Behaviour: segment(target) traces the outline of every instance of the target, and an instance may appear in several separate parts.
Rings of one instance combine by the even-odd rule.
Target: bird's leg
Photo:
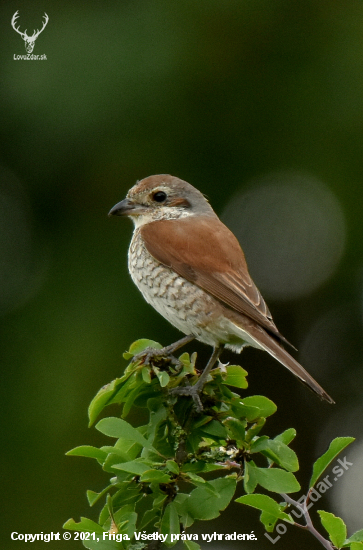
[[[199,394],[202,390],[207,380],[209,374],[211,370],[220,356],[223,350],[223,346],[218,346],[213,349],[213,352],[202,374],[196,384],[192,386],[180,387],[175,388],[171,390],[171,393],[188,396],[192,397],[195,404],[198,412],[202,412],[203,408]]]
[[[141,352],[135,355],[132,360],[134,362],[141,359],[146,366],[154,359],[159,359],[164,357],[170,360],[172,364],[178,365],[181,362],[173,356],[173,353],[188,343],[192,341],[195,337],[192,335],[188,335],[170,345],[160,349],[150,347],[146,348]]]
[[[194,335],[188,335],[170,345],[165,347],[157,351],[162,351],[166,354],[171,354],[196,338],[195,337]]]

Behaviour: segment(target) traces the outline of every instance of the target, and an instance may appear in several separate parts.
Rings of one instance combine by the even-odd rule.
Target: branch
[[[322,522],[334,544],[324,538],[313,526],[308,510],[310,492],[301,504],[285,493],[301,490],[294,473],[298,468],[298,459],[290,445],[297,432],[291,427],[273,438],[260,434],[268,417],[276,412],[277,407],[269,398],[259,395],[240,396],[240,392],[247,388],[246,371],[238,365],[221,365],[211,370],[203,388],[197,386],[202,368],[196,368],[196,354],[183,354],[177,359],[170,356],[170,347],[164,348],[156,342],[144,339],[133,343],[123,357],[130,362],[123,374],[99,390],[89,407],[90,425],[94,424],[105,406],[119,404],[123,415],[102,418],[97,424],[97,430],[107,437],[115,438],[114,448],[109,445],[98,448],[88,445],[79,446],[67,454],[94,458],[112,477],[102,492],[88,491],[87,496],[91,507],[106,496],[107,506],[103,506],[97,523],[85,517],[78,524],[71,518],[63,527],[69,530],[93,532],[97,529],[110,534],[114,540],[135,540],[137,547],[146,550],[161,550],[167,537],[166,546],[173,546],[179,541],[189,540],[198,541],[198,534],[184,532],[197,520],[206,520],[217,517],[234,498],[237,484],[243,482],[246,494],[236,500],[267,513],[262,523],[268,528],[272,517],[289,521],[289,517],[279,503],[267,495],[255,493],[257,484],[274,494],[280,494],[286,503],[301,511],[306,524],[293,523],[298,527],[309,531],[326,550],[335,550],[346,532],[344,521],[332,515],[334,524],[331,528]],[[354,439],[346,437],[333,440],[327,452],[314,463],[312,482],[316,481],[331,462]],[[144,425],[134,425],[125,420],[133,407],[143,408],[148,419]],[[192,399],[174,390],[182,385],[183,389],[197,387],[203,407],[196,407]],[[269,468],[259,466],[259,457],[269,460]],[[357,533],[353,536],[355,541],[363,542],[363,536]],[[210,472],[216,473],[211,480],[203,477]],[[101,544],[96,543],[93,550],[101,550]],[[133,415],[133,422],[140,417]],[[152,535],[157,532],[156,541]]]
[[[326,539],[317,531],[312,522],[307,506],[309,495],[306,498],[303,504],[301,504],[290,497],[284,493],[280,493],[285,502],[293,506],[299,510],[303,513],[306,525],[302,525],[294,521],[295,526],[308,530],[322,545],[322,546],[328,550],[334,550],[335,548],[330,541]]]

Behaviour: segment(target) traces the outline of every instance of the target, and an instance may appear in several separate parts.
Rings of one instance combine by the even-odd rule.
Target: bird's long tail
[[[258,344],[261,347],[276,359],[284,366],[288,369],[323,400],[324,400],[331,404],[335,403],[334,401],[306,370],[271,336],[261,327],[254,325],[254,327],[251,326],[248,331],[251,336]]]

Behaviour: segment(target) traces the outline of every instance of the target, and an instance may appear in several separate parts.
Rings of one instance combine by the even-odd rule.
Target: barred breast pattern
[[[156,310],[174,326],[185,334],[192,334],[198,339],[205,343],[216,346],[221,340],[216,333],[215,321],[222,315],[222,309],[217,300],[192,283],[181,277],[171,269],[159,263],[147,250],[140,235],[140,231],[136,227],[130,245],[128,257],[128,268],[133,281],[141,292],[147,302],[153,306]]]

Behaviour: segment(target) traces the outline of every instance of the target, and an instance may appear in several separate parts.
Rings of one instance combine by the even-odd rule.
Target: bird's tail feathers
[[[334,401],[316,381],[280,344],[271,336],[265,332],[263,328],[255,326],[253,331],[249,330],[249,334],[256,342],[261,347],[276,359],[289,370],[314,392],[318,395],[320,399],[324,400],[331,404],[335,403]]]

